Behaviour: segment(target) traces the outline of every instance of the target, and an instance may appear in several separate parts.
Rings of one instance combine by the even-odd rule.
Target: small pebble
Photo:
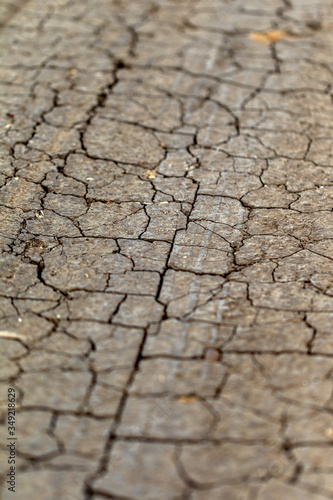
[[[213,362],[218,361],[220,358],[220,353],[217,349],[213,348],[207,348],[204,354],[204,358],[208,361]]]

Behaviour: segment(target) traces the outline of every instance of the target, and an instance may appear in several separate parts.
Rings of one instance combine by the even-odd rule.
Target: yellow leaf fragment
[[[17,403],[15,403],[15,411],[17,411],[21,409],[22,407],[22,405]],[[3,410],[8,411],[8,406],[6,405],[0,405],[0,411]]]
[[[157,174],[156,170],[154,169],[150,170],[148,170],[143,174],[147,179],[151,179],[152,180],[156,178]]]
[[[191,403],[199,400],[197,396],[181,396],[178,398],[179,402],[186,403]]]
[[[253,32],[249,34],[249,38],[250,38],[255,41],[259,42],[268,43],[273,43],[287,37],[287,33],[282,31],[276,30],[269,30],[271,31],[261,32]]]

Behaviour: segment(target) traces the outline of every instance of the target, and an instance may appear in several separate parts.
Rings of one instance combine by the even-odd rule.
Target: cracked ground
[[[333,499],[333,149],[332,145],[333,7],[329,0],[155,0],[5,0],[0,9],[1,160],[0,181],[1,258],[0,262],[1,424],[1,500],[318,500]],[[17,398],[17,493],[7,491],[7,388],[15,387]]]

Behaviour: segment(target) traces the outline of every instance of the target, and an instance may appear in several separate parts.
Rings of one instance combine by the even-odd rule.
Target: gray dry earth
[[[2,500],[320,500],[333,498],[333,149],[332,145],[333,7],[330,0],[132,0],[10,0],[1,4],[1,242],[1,397],[2,401],[1,474],[7,474],[6,423],[7,387],[17,390],[17,493],[11,493],[3,486]]]

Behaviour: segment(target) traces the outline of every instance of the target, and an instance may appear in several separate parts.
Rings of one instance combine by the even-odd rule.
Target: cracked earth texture
[[[329,0],[209,0],[52,0],[6,1],[1,6],[1,155],[0,190],[1,248],[0,295],[2,435],[1,448],[2,499],[28,500],[317,500],[333,498],[333,151],[332,147],[333,9]],[[17,493],[7,492],[6,410],[8,386],[17,390]]]

